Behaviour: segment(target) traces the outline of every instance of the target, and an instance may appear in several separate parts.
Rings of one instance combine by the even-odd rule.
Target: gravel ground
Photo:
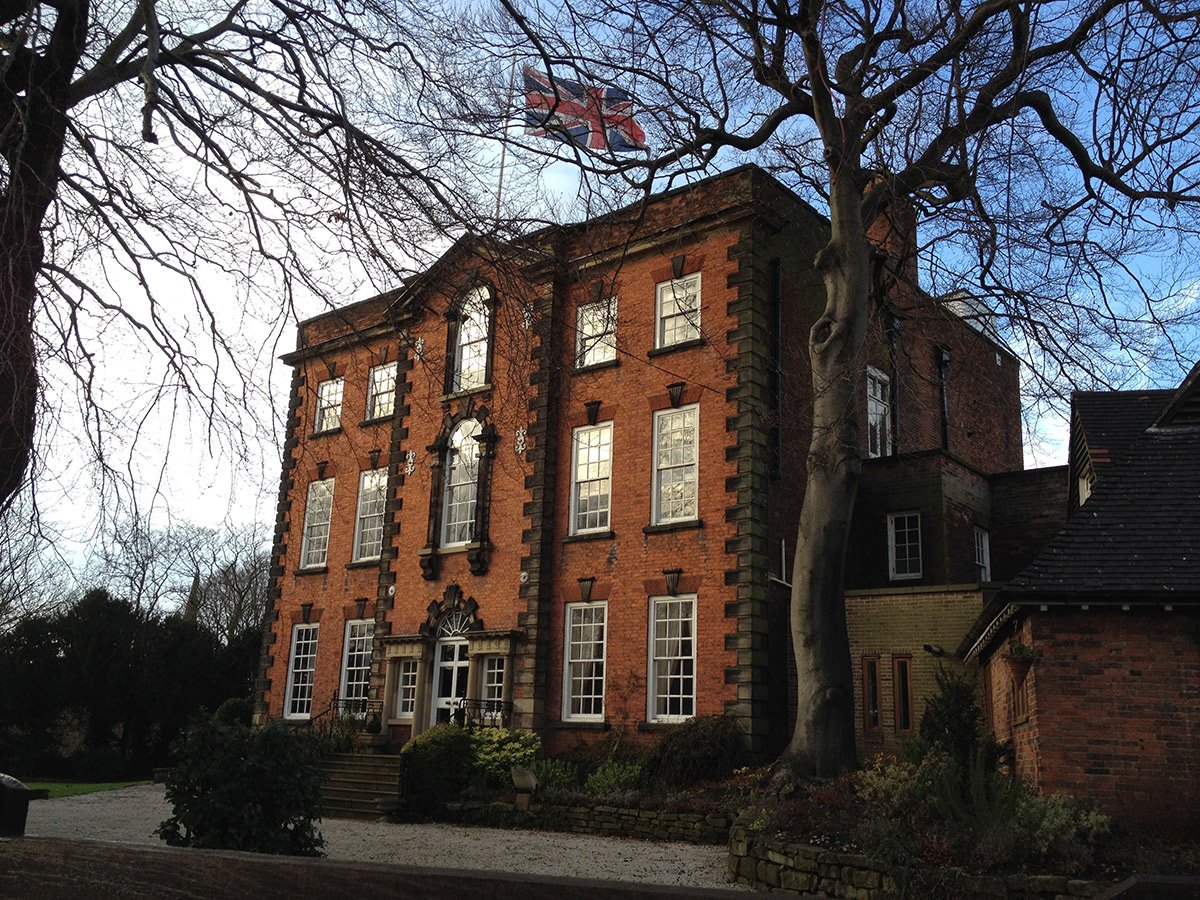
[[[446,847],[454,847],[452,865],[460,869],[631,881],[640,883],[739,889],[725,882],[727,851],[719,847],[546,832],[431,825],[377,823],[329,818],[321,822],[328,858],[429,867],[443,865]],[[31,836],[114,841],[153,845],[162,844],[152,831],[171,813],[161,785],[149,785],[30,803],[26,834]]]

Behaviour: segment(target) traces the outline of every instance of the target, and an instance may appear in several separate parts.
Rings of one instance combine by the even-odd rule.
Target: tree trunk
[[[844,601],[844,567],[850,524],[860,470],[858,411],[864,345],[868,326],[872,260],[861,214],[862,195],[856,179],[844,171],[833,183],[830,201],[831,239],[815,260],[827,291],[827,306],[809,335],[814,394],[812,438],[807,460],[807,476],[793,570],[791,627],[797,671],[798,693],[795,730],[784,755],[799,776],[829,777],[855,765],[853,683]]]

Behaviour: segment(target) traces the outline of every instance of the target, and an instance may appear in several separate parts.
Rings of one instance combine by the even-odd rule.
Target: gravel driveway
[[[449,864],[461,869],[628,881],[652,884],[738,889],[725,881],[727,850],[720,847],[548,832],[433,825],[375,823],[354,820],[326,819],[321,822],[328,858],[429,867]],[[153,831],[170,813],[162,785],[149,785],[30,803],[26,832],[30,836],[116,841],[161,846]],[[446,847],[454,847],[453,860],[445,860]]]

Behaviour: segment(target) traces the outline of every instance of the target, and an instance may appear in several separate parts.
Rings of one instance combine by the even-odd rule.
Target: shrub
[[[1040,860],[1070,862],[1082,865],[1090,861],[1097,845],[1111,831],[1111,819],[1082,801],[1064,794],[1036,795],[1026,791],[1019,798],[1015,814],[1015,826],[1028,842],[1030,852]]]
[[[627,761],[611,760],[602,764],[586,778],[585,790],[588,794],[607,796],[615,795],[635,790],[643,777],[643,768],[637,761]]]
[[[976,679],[968,672],[956,673],[943,664],[935,672],[937,692],[926,699],[926,708],[920,724],[920,737],[928,747],[940,749],[951,757],[962,777],[966,779],[974,757],[979,749],[986,748],[985,761],[992,770],[995,766],[996,754],[994,744],[983,737],[983,713],[978,701]]]
[[[531,767],[541,752],[541,739],[533,732],[502,728],[484,728],[469,731],[475,771],[481,774],[491,786],[506,787],[512,785],[511,772],[512,766]]]
[[[400,751],[406,762],[406,776],[404,796],[413,812],[426,814],[441,808],[446,801],[458,796],[470,781],[474,765],[470,731],[454,724],[439,724],[421,733],[407,742]]]
[[[243,697],[230,697],[221,703],[213,715],[213,720],[218,723],[250,726],[253,717],[254,705],[250,699]]]
[[[166,795],[173,808],[173,814],[155,832],[170,845],[297,855],[320,855],[324,841],[316,827],[321,801],[321,783],[314,743],[278,723],[256,730],[235,722],[218,721],[215,717],[195,725],[175,747],[177,763],[166,778]]]
[[[683,786],[697,782],[722,779],[747,762],[747,752],[736,724],[732,719],[723,716],[696,717],[683,723],[670,726],[645,761],[644,770],[647,783],[655,787],[668,786]]]
[[[568,791],[576,789],[579,785],[580,779],[579,768],[577,764],[569,760],[558,758],[548,758],[535,761],[531,767],[537,777],[540,789],[547,789]]]

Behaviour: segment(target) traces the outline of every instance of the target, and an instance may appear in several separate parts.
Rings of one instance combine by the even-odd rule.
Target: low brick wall
[[[536,803],[527,811],[519,812],[509,803],[464,802],[448,804],[447,808],[453,818],[458,821],[489,825],[511,825],[577,833],[680,841],[694,843],[723,844],[728,840],[731,821],[726,815],[652,810],[607,806],[571,806]]]
[[[879,864],[860,854],[836,852],[810,845],[788,843],[750,834],[742,827],[734,827],[729,834],[729,879],[764,891],[813,893],[852,900],[885,900],[901,896],[901,884]],[[923,885],[937,884],[941,895],[967,900],[1007,898],[1083,898],[1097,896],[1108,884],[1051,875],[975,876],[953,870],[926,873],[911,873],[913,882]],[[909,896],[922,896],[924,891],[909,892]]]

